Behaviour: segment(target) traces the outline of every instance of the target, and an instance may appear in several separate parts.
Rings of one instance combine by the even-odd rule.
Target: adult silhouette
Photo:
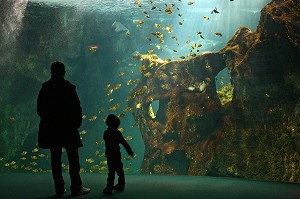
[[[54,62],[51,66],[51,78],[46,82],[44,82],[38,96],[37,107],[37,112],[40,117],[38,143],[40,148],[48,148],[51,152],[51,163],[52,173],[57,197],[58,196],[62,196],[66,191],[64,186],[65,184],[62,174],[61,158],[62,154],[62,148],[64,147],[67,153],[69,164],[69,171],[71,182],[71,194],[74,196],[86,194],[90,192],[90,189],[83,187],[80,175],[80,168],[78,148],[83,146],[78,130],[81,125],[82,119],[82,110],[78,96],[76,91],[76,87],[64,79],[65,73],[65,67],[63,63],[59,62]]]

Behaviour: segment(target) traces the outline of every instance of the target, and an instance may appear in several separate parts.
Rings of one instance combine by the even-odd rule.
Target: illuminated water
[[[2,74],[8,74],[0,82],[3,87],[0,93],[1,114],[0,129],[0,172],[42,172],[50,170],[49,151],[37,148],[36,144],[37,130],[39,119],[36,114],[35,105],[37,94],[41,84],[49,78],[49,68],[52,61],[60,60],[67,64],[67,79],[76,85],[83,109],[83,113],[86,117],[80,130],[83,141],[84,147],[80,149],[82,172],[106,173],[106,168],[102,138],[102,134],[106,127],[103,121],[106,115],[112,112],[116,114],[126,113],[121,119],[121,126],[124,130],[124,137],[132,136],[132,140],[128,141],[137,155],[133,160],[124,160],[124,166],[129,173],[139,173],[145,151],[145,145],[135,120],[130,112],[126,112],[128,92],[135,86],[128,81],[140,78],[139,61],[130,59],[136,52],[147,54],[150,49],[162,59],[181,60],[181,56],[190,59],[187,55],[193,53],[216,52],[222,49],[240,26],[245,26],[254,31],[260,18],[260,11],[270,0],[195,0],[192,5],[188,5],[188,1],[183,0],[179,1],[140,1],[141,7],[132,0],[89,0],[85,1],[77,0],[2,0],[0,5],[1,9],[0,68]],[[228,84],[230,79],[227,68],[216,79],[222,79],[222,84],[217,82],[216,88],[220,90],[223,84]],[[125,29],[119,32],[110,26],[116,21],[120,22]],[[164,38],[156,38],[149,33],[159,31],[165,34]],[[155,116],[160,102],[155,100],[151,105]],[[172,14],[168,14],[164,11],[174,3]],[[63,167],[67,170],[67,160],[64,155]],[[191,51],[191,46],[198,44],[202,46]],[[116,84],[121,84],[120,88],[110,91]],[[119,103],[120,107],[115,110],[108,110]],[[126,151],[122,150],[123,156],[127,156]],[[126,35],[126,31],[130,31],[130,35]],[[213,9],[219,11],[214,14]],[[138,25],[139,20],[144,22]],[[167,26],[170,30],[168,34]]]

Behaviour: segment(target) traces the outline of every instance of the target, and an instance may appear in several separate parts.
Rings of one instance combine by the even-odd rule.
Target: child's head
[[[118,128],[120,124],[120,120],[117,116],[113,114],[109,114],[106,119],[106,125],[111,128]]]

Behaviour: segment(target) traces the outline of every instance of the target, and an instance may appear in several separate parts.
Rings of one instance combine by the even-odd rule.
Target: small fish
[[[39,154],[38,156],[42,158],[45,157],[45,154]]]
[[[110,101],[108,102],[111,102],[115,99],[112,98],[108,100]]]
[[[106,165],[107,163],[107,161],[105,159],[104,161],[100,161],[100,164],[102,164]]]
[[[147,37],[146,36],[146,40],[151,41],[151,38]]]
[[[110,107],[109,110],[113,110],[111,111],[117,110],[120,106],[122,104],[118,103],[115,105]]]
[[[120,113],[118,116],[118,118],[121,118],[125,116],[125,114],[124,113]]]
[[[136,24],[140,25],[144,23],[142,20],[138,20],[137,19]]]
[[[121,86],[121,84],[116,84],[113,88],[113,90],[118,90]]]
[[[131,79],[127,81],[127,85],[129,85],[133,83],[134,81]]]
[[[20,160],[26,160],[26,157],[21,157]]]
[[[35,162],[30,162],[30,165],[35,166],[38,164]]]
[[[183,22],[179,22],[179,25],[183,25]]]
[[[127,141],[132,140],[132,136],[129,136],[125,137],[125,140]]]
[[[110,89],[107,94],[107,96],[110,96],[112,94],[114,90],[112,89]]]
[[[95,153],[96,156],[100,155],[100,151],[98,150],[96,150]]]
[[[152,10],[156,9],[156,6],[152,6],[151,9]]]
[[[204,16],[202,17],[206,20],[209,20],[209,17],[208,16]]]
[[[98,45],[90,45],[92,46],[88,46],[88,50],[91,52],[96,52],[99,47]]]
[[[10,162],[10,165],[15,165],[16,163],[17,162],[14,161]]]
[[[136,4],[138,7],[142,7],[142,4],[138,1],[137,0],[133,3]]]
[[[185,56],[178,56],[178,58],[183,59],[185,59]]]
[[[110,84],[108,84],[105,86],[105,90],[108,90],[110,88]]]
[[[222,34],[219,32],[214,32],[215,35],[222,37]]]
[[[38,171],[38,169],[34,169],[33,171],[32,169],[32,172],[37,173]]]
[[[132,156],[129,156],[124,158],[126,161],[132,160],[134,158]]]
[[[31,151],[34,152],[36,152],[40,149],[36,148],[35,148]]]
[[[118,129],[122,134],[124,132],[124,128],[118,128]]]
[[[97,116],[93,116],[88,120],[91,122],[95,121],[97,118]]]
[[[91,163],[95,162],[94,161],[94,160],[95,159],[90,158],[86,159],[86,162]]]
[[[205,38],[201,35],[200,34],[200,38],[204,39]]]
[[[22,151],[21,154],[23,156],[27,154],[27,151]]]
[[[147,11],[142,11],[144,12],[142,13],[147,15],[148,14]]]
[[[105,171],[107,169],[105,168],[107,167],[103,166],[99,168],[99,171]]]
[[[120,64],[122,63],[118,60],[115,60],[115,63],[119,65]]]
[[[160,43],[164,43],[164,40],[160,39],[159,41]]]
[[[38,156],[31,156],[31,159],[35,159],[36,161],[37,157]]]
[[[143,16],[146,18],[150,18],[150,16],[148,15]]]
[[[101,145],[104,141],[105,140],[100,140],[96,141],[97,146],[98,145]]]
[[[188,5],[192,5],[196,2],[188,2]]]
[[[178,16],[182,17],[183,16],[180,12],[178,15]]]
[[[83,120],[87,118],[86,114],[85,116],[84,114],[82,117]]]
[[[102,114],[104,111],[104,109],[100,109],[102,110],[99,110],[98,114]]]
[[[219,13],[219,12],[215,6],[215,10],[214,8],[211,12],[211,14],[215,13]]]
[[[32,167],[28,166],[23,169],[27,170],[31,170],[31,168]]]
[[[80,135],[84,135],[88,132],[86,130],[82,130],[80,133]]]

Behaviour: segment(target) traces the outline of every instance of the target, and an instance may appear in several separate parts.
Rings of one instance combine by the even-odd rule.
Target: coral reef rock
[[[146,148],[142,168],[142,173],[203,175],[238,177],[242,178],[296,182],[300,182],[300,132],[299,128],[300,102],[299,94],[300,84],[300,42],[300,3],[296,0],[273,0],[262,9],[260,21],[256,31],[252,32],[246,27],[241,27],[223,49],[216,53],[208,53],[200,55],[188,60],[151,64],[151,60],[147,59],[142,60],[143,65],[148,66],[142,73],[142,78],[130,93],[129,105],[142,133]],[[232,101],[225,104],[220,102],[216,89],[215,77],[222,69],[229,68],[233,89]],[[157,111],[155,114],[155,103]]]

